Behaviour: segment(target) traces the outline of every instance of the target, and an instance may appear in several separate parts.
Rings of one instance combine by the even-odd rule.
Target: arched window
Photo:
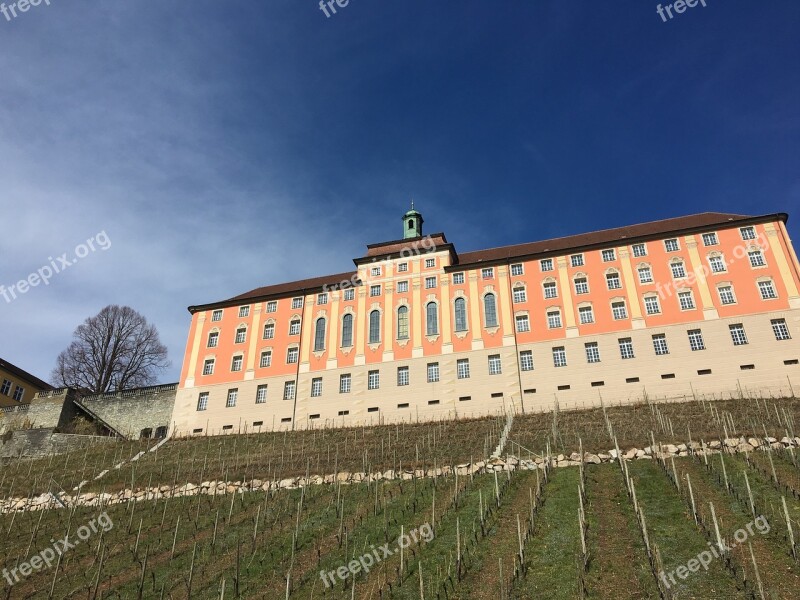
[[[323,351],[325,348],[326,322],[326,318],[320,318],[316,321],[315,330],[314,351],[317,352]]]
[[[456,298],[454,306],[455,310],[455,331],[467,331],[467,324],[466,301],[464,298],[460,297]]]
[[[429,302],[426,306],[426,335],[438,335],[438,308],[436,302]]]
[[[345,314],[343,318],[342,325],[342,338],[341,343],[342,347],[351,347],[353,344],[353,314]]]
[[[484,311],[485,327],[498,327],[495,294],[489,293],[484,296]]]
[[[409,331],[408,306],[400,306],[397,311],[397,339],[401,340],[409,338]]]
[[[369,319],[369,344],[375,344],[380,343],[380,322],[381,318],[379,310],[374,310],[370,312]]]
[[[408,223],[408,228],[409,230],[413,229],[413,220],[409,220]]]

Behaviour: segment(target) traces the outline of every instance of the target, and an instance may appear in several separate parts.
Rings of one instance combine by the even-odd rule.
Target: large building
[[[785,229],[786,213],[758,216],[706,213],[549,240],[459,254],[442,232],[424,236],[422,215],[413,209],[403,216],[403,239],[369,245],[350,272],[258,288],[224,301],[190,307],[191,323],[172,423],[176,436],[477,416],[512,410],[529,412],[552,408],[556,399],[561,407],[599,404],[600,397],[615,403],[649,398],[726,397],[733,395],[790,395],[800,388],[800,266]]]
[[[5,360],[0,357],[0,408],[17,406],[30,403],[37,393],[54,389],[48,383]]]

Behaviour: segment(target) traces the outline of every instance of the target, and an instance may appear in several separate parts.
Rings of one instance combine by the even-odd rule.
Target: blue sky
[[[188,305],[223,299],[262,285],[350,269],[366,244],[400,237],[400,217],[413,196],[430,232],[444,231],[460,252],[705,211],[744,213],[796,212],[800,204],[800,4],[795,0],[752,1],[710,0],[663,23],[651,0],[618,0],[614,2],[354,0],[327,19],[315,0],[248,0],[132,3],[50,0],[8,21],[0,14],[0,283],[9,286],[103,230],[111,241],[109,250],[95,252],[9,303],[0,298],[1,356],[45,379],[77,324],[109,303],[129,304],[157,325],[174,364],[161,381],[177,381],[189,323]],[[788,224],[797,240],[799,213]]]

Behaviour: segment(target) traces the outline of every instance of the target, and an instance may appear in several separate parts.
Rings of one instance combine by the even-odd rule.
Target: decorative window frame
[[[276,319],[270,316],[263,324],[261,330],[261,340],[270,339],[274,339],[275,333],[277,326]],[[268,338],[264,337],[265,330],[268,325],[272,325],[273,334],[273,338]]]
[[[728,266],[723,253],[720,251],[716,250],[708,252],[706,256],[706,260],[708,264],[710,275],[716,275],[726,273],[728,272]],[[712,266],[712,258],[720,258],[722,261],[723,270],[719,271],[715,271]]]
[[[551,276],[545,278],[541,281],[541,285],[542,297],[546,300],[551,300],[559,298],[559,286],[558,282],[555,277]],[[550,283],[555,284],[556,295],[553,297],[547,297],[545,290],[545,285]]]
[[[234,344],[242,344],[247,343],[248,338],[249,328],[246,323],[241,323],[237,325],[234,331]],[[245,329],[245,339],[241,342],[236,341],[238,334],[241,329]]]
[[[340,352],[346,356],[347,356],[354,350],[356,333],[356,313],[352,306],[349,305],[344,308],[339,319],[339,326],[338,335],[339,339],[337,340]],[[342,343],[341,334],[343,331],[344,319],[346,315],[351,315],[352,319],[351,346],[341,346],[341,341]]]
[[[425,337],[428,342],[435,343],[441,335],[441,307],[438,298],[433,294],[428,294],[423,302],[424,316],[423,325],[425,332]],[[432,302],[436,307],[437,331],[435,334],[428,334],[427,312],[428,307]]]
[[[755,244],[750,244],[746,250],[745,256],[748,262],[747,263],[751,270],[759,270],[768,268],[769,265],[766,259],[766,255],[763,248]],[[759,252],[764,263],[763,265],[753,266],[750,260],[750,256],[748,255],[752,252]]]
[[[589,277],[587,273],[581,271],[576,273],[572,277],[572,283],[573,291],[576,296],[580,296],[587,295],[591,294],[591,289],[589,281]],[[586,287],[586,292],[578,292],[577,287],[577,279],[585,279]]]
[[[381,304],[377,302],[373,302],[366,312],[366,332],[365,330],[367,344],[368,348],[373,352],[378,350],[383,342],[383,328],[385,325],[385,313]],[[369,342],[370,322],[371,314],[377,310],[380,316],[378,329],[379,337],[378,342]]]
[[[512,284],[512,294],[511,292],[512,300],[512,304],[515,304],[514,297],[514,292],[521,289],[523,291],[524,297],[521,303],[525,303],[528,301],[527,294],[527,285],[521,281],[517,281]]]
[[[450,303],[452,312],[453,334],[461,340],[465,339],[470,333],[470,322],[469,299],[465,292],[462,290],[456,290],[454,293]],[[466,329],[462,330],[456,330],[456,322],[455,301],[460,298],[465,301],[465,311]]]
[[[245,361],[244,363],[245,355],[245,351],[239,351],[232,354],[229,368],[231,373],[238,373],[243,371],[245,366]],[[237,357],[241,358],[241,368],[237,370],[233,370],[233,363]]]
[[[734,283],[731,281],[722,281],[715,284],[715,290],[718,298],[721,306],[734,306],[738,304],[738,297],[736,293]],[[720,289],[724,287],[730,287],[733,298],[733,303],[724,303],[721,296]]]
[[[393,318],[395,318],[394,328],[395,338],[395,343],[402,348],[404,348],[410,343],[412,335],[412,313],[410,304],[407,299],[402,299],[396,303],[393,313]],[[399,331],[397,318],[399,314],[399,309],[404,306],[408,311],[408,337],[401,339],[397,337]]]
[[[322,357],[327,352],[328,346],[328,340],[330,321],[328,317],[327,310],[323,309],[319,309],[313,319],[313,326],[311,347],[314,357],[318,359]],[[314,350],[316,338],[316,330],[319,319],[325,319],[325,329],[323,339],[323,350]]]
[[[500,330],[500,310],[498,296],[492,285],[487,285],[481,293],[481,308],[483,329],[493,336]],[[487,326],[486,321],[486,310],[485,297],[490,294],[494,296],[496,318],[497,320],[497,325],[491,326]]]

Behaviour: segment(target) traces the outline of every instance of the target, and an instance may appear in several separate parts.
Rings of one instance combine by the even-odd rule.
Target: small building
[[[53,390],[51,385],[5,360],[0,357],[0,408],[30,403],[39,392]]]

